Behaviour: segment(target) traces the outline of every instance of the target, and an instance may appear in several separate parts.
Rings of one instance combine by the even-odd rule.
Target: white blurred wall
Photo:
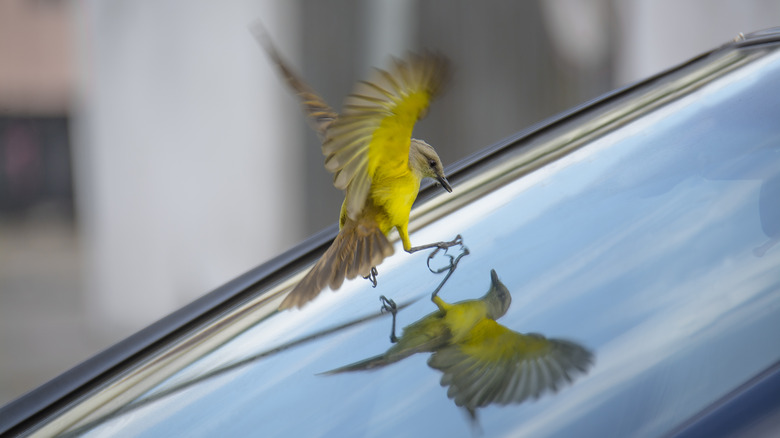
[[[415,41],[415,31],[418,25],[415,7],[415,0],[365,0],[365,5],[360,21],[360,31],[365,37],[361,42],[361,64],[366,67],[361,76],[367,76],[373,67],[385,66],[388,56],[403,57]]]
[[[621,84],[638,80],[685,61],[696,55],[731,41],[740,33],[748,33],[780,25],[780,3],[776,0],[750,0],[744,1],[722,0],[629,0],[615,1],[620,40],[616,42],[616,82]]]
[[[248,29],[249,24],[259,17],[282,47],[286,56],[294,60],[297,37],[294,2],[182,0],[161,2],[154,0],[82,1],[78,38],[80,78],[74,128],[74,156],[78,211],[86,258],[86,302],[96,327],[112,327],[117,330],[142,327],[281,252],[301,239],[300,202],[298,110]]]

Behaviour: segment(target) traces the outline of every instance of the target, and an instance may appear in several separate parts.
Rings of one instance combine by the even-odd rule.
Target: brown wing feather
[[[428,361],[428,365],[443,372],[441,384],[448,387],[447,395],[459,406],[472,410],[492,404],[520,403],[530,398],[537,398],[547,390],[554,392],[563,384],[572,381],[573,375],[586,372],[593,360],[592,353],[576,343],[559,339],[549,339],[537,334],[522,334],[509,330],[492,320],[482,322],[499,328],[495,337],[479,339],[479,344],[472,342],[451,345],[435,352]]]
[[[324,99],[309,86],[293,71],[279,54],[267,33],[260,23],[257,22],[252,25],[252,32],[258,42],[265,50],[284,78],[288,85],[298,96],[304,111],[307,116],[312,127],[323,140],[328,127],[336,120],[338,116],[337,112],[330,107]]]
[[[344,280],[368,275],[372,267],[376,266],[385,258],[393,254],[394,250],[392,245],[376,224],[363,222],[359,223],[348,221],[329,248],[307,274],[292,290],[282,303],[280,309],[295,307],[300,307],[312,300],[327,286],[334,290],[338,289],[342,285]]]

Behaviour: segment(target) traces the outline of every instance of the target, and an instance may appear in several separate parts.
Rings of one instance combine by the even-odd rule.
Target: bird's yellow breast
[[[376,208],[376,219],[382,231],[386,234],[394,227],[407,225],[411,208],[417,196],[420,185],[420,180],[408,168],[405,172],[394,172],[390,174],[380,171],[374,174],[369,194],[369,198]]]
[[[473,327],[481,321],[485,320],[487,316],[487,310],[484,302],[479,300],[469,300],[446,307],[444,321],[452,335],[453,343],[461,342],[465,338],[471,335]]]

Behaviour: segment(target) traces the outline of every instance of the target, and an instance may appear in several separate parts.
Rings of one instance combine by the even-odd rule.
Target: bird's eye
[[[432,168],[436,168],[437,163],[436,162],[435,160],[431,159],[428,162],[429,166]]]

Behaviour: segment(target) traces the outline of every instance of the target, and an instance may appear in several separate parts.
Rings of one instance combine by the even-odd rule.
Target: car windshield
[[[454,193],[430,196],[415,210],[411,238],[415,244],[461,238],[464,244],[445,251],[407,254],[396,241],[396,253],[379,266],[378,287],[363,279],[350,280],[336,292],[326,291],[301,310],[276,312],[280,298],[303,273],[255,291],[204,326],[110,380],[103,387],[39,429],[39,433],[93,436],[409,436],[471,436],[479,429],[489,436],[656,436],[664,434],[780,359],[780,244],[780,142],[780,53],[773,44],[722,49],[675,71],[632,88],[584,113],[573,113],[547,128],[522,135],[452,177]],[[390,347],[391,315],[380,310],[380,294],[398,303],[397,332],[437,310],[429,296],[441,284],[439,297],[449,303],[482,297],[492,285],[491,269],[511,294],[511,307],[497,322],[511,331],[558,340],[579,352],[567,376],[515,403],[491,402],[470,411],[447,396],[449,387],[430,352],[421,352],[373,370],[321,374],[383,353]]]

